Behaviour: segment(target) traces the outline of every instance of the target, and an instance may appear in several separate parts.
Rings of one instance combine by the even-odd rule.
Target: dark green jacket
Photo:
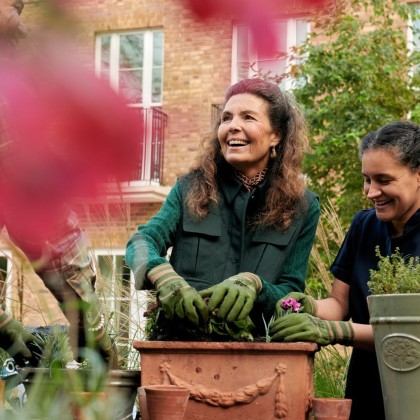
[[[160,211],[131,238],[127,246],[127,262],[135,274],[138,287],[149,287],[145,278],[146,272],[157,265],[167,261],[165,257],[169,247],[173,246],[170,261],[176,272],[198,290],[214,285],[235,274],[248,271],[258,274],[263,279],[263,289],[257,299],[251,316],[258,325],[262,322],[261,312],[267,321],[273,316],[276,301],[291,291],[304,291],[308,259],[313,243],[320,210],[317,197],[308,190],[305,195],[306,201],[293,219],[291,226],[284,233],[278,229],[249,229],[247,221],[261,209],[267,186],[267,179],[251,192],[246,191],[234,176],[226,176],[220,180],[220,198],[218,206],[212,206],[207,217],[200,222],[193,219],[186,208],[185,200],[189,182],[189,175],[180,178],[169,194]]]

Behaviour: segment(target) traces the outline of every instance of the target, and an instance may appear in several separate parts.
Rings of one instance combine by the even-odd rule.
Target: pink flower
[[[281,304],[281,306],[285,311],[286,309],[286,314],[291,312],[298,313],[301,306],[301,303],[296,300],[297,299],[291,298],[287,298],[289,299],[284,299]]]

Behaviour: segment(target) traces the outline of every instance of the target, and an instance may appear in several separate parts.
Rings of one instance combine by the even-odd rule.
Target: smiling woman
[[[338,254],[330,269],[335,278],[330,296],[326,299],[315,301],[311,296],[299,295],[290,296],[302,302],[303,313],[289,315],[273,322],[270,329],[273,341],[309,341],[324,345],[338,343],[354,347],[349,365],[346,390],[346,397],[352,399],[351,420],[373,418],[377,420],[385,419],[385,415],[376,355],[368,307],[366,298],[372,293],[369,289],[370,271],[377,269],[380,261],[380,255],[389,256],[399,250],[403,258],[409,262],[411,257],[420,257],[420,127],[408,121],[401,121],[386,125],[366,135],[362,140],[359,150],[362,163],[362,172],[364,179],[364,192],[372,202],[373,208],[359,211],[355,216]]]
[[[218,130],[218,137],[220,144],[222,153],[226,161],[247,177],[251,178],[268,167],[270,156],[270,152],[280,142],[280,133],[273,129],[267,113],[267,104],[264,99],[251,94],[244,93],[235,95],[228,100],[224,108],[221,119],[221,123]]]
[[[304,291],[308,258],[313,242],[319,215],[319,205],[317,197],[306,189],[301,171],[302,158],[308,143],[305,122],[299,108],[292,97],[282,92],[277,85],[260,79],[246,79],[227,89],[223,111],[212,133],[204,139],[202,150],[195,160],[189,173],[178,180],[158,213],[131,238],[127,246],[126,259],[134,274],[137,288],[154,288],[165,317],[160,317],[163,336],[186,339],[190,331],[205,331],[209,315],[216,315],[221,321],[229,323],[251,319],[255,326],[254,335],[265,336],[263,316],[267,323],[273,314],[276,301],[290,291]],[[166,258],[167,249],[173,247],[169,264]]]

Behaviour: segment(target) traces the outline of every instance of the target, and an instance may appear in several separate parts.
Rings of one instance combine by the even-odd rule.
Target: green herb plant
[[[418,256],[414,257],[408,257],[401,254],[400,249],[396,247],[396,251],[390,255],[386,256],[381,255],[379,247],[376,247],[375,251],[379,261],[377,270],[370,270],[370,280],[367,285],[373,294],[393,294],[420,293],[420,259]]]
[[[216,312],[211,313],[205,326],[198,329],[190,327],[187,323],[182,324],[166,319],[163,313],[163,309],[155,302],[150,305],[146,315],[147,319],[146,328],[146,339],[151,340],[191,341],[254,341],[254,337],[252,333],[255,327],[250,317],[240,321],[235,321],[229,323],[217,317]]]

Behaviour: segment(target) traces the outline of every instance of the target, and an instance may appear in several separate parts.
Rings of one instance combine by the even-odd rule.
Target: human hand
[[[298,314],[290,314],[284,317],[279,318],[271,324],[269,332],[272,341],[283,341],[287,342],[298,341],[305,341],[314,342],[321,345],[335,344],[338,343],[345,345],[352,345],[354,338],[354,333],[351,322],[337,321],[325,321],[306,313],[300,313]]]
[[[276,303],[276,313],[277,317],[281,317],[284,312],[284,306],[283,308],[282,303],[288,299],[294,299],[301,304],[299,309],[299,313],[307,313],[311,315],[315,316],[317,309],[316,300],[312,297],[303,293],[295,292],[291,292]]]
[[[252,309],[258,294],[262,288],[262,283],[260,277],[252,273],[244,272],[246,273],[240,273],[227,279],[220,283],[207,289],[201,291],[200,294],[203,298],[210,298],[208,302],[208,309],[211,312],[218,308],[217,315],[219,318],[224,319],[228,322],[239,321],[245,319],[249,314]]]
[[[181,277],[175,272],[169,263],[165,263],[157,266],[150,270],[147,276],[149,280],[154,286],[157,292],[158,299],[164,311],[166,317],[171,320],[176,316],[180,319],[186,319],[196,326],[207,321],[208,317],[208,308],[205,302],[198,292],[193,288]]]
[[[36,359],[26,344],[33,343],[39,346],[42,346],[42,340],[36,337],[24,328],[21,323],[10,317],[11,316],[4,312],[0,317],[0,346],[11,355],[19,366],[25,366],[25,360],[30,362],[36,366]]]

